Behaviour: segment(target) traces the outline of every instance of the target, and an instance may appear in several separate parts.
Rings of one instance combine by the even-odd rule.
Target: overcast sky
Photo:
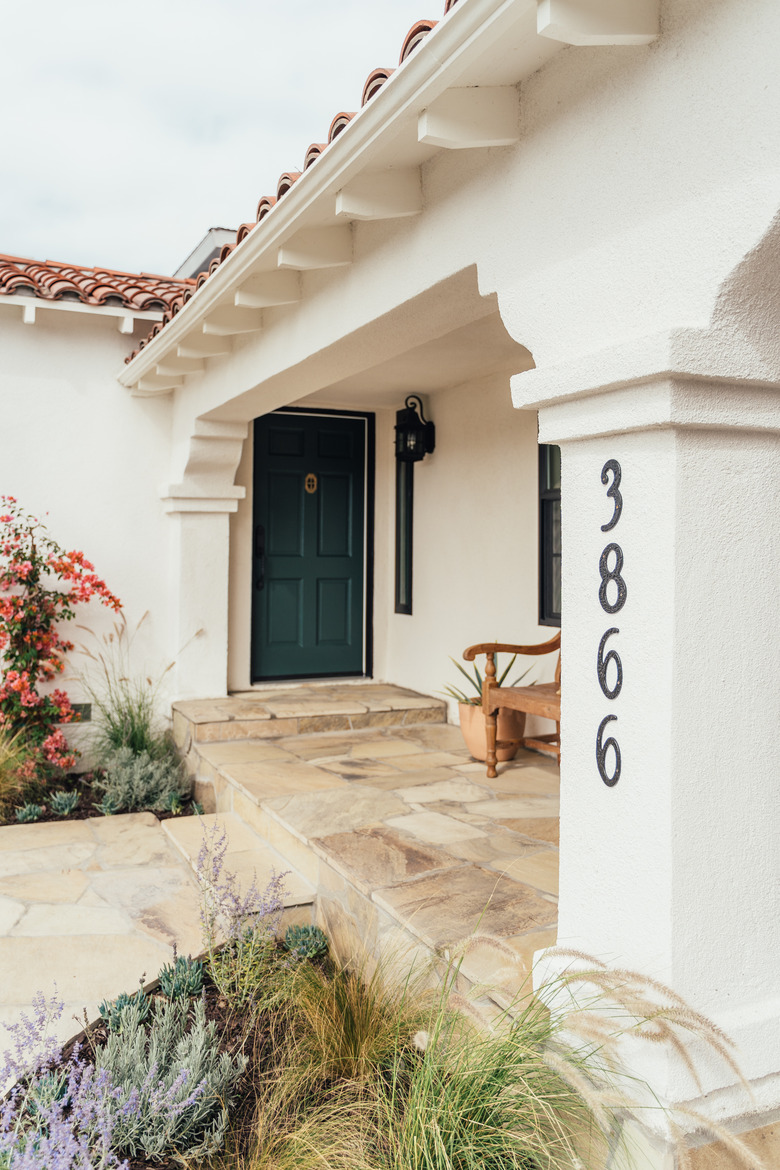
[[[442,17],[443,0],[117,0],[0,0],[3,43],[3,99],[0,113],[0,253],[165,274],[177,268],[210,226],[234,227],[254,218],[259,195],[275,193],[279,174],[300,168],[309,143],[325,141],[332,117],[341,110],[358,110],[365,77],[376,66],[397,65],[402,39],[416,19]]]

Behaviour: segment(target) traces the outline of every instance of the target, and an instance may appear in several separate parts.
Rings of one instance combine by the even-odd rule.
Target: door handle
[[[258,574],[256,580],[256,589],[263,590],[265,583],[265,528],[261,525],[256,525],[255,532],[255,557],[257,562]]]

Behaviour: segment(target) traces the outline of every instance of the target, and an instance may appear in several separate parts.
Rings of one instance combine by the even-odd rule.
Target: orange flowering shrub
[[[68,723],[76,717],[67,694],[59,688],[41,696],[38,685],[51,681],[64,669],[64,657],[74,646],[60,635],[58,623],[74,619],[77,605],[95,598],[113,610],[121,610],[121,603],[94,571],[94,566],[78,551],[65,551],[51,538],[41,521],[23,511],[12,496],[0,496],[0,725],[23,734],[30,751],[25,767],[28,779],[46,775],[52,768],[67,769],[76,762],[58,725]]]

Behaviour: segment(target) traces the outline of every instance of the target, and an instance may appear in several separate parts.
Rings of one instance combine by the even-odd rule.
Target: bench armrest
[[[468,647],[463,653],[463,658],[467,661],[473,661],[477,655],[485,654],[506,653],[524,655],[543,655],[560,649],[561,643],[561,635],[559,631],[553,638],[546,642],[533,645],[517,645],[498,643],[490,643],[478,644]]]

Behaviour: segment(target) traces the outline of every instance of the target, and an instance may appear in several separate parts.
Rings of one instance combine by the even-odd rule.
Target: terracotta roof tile
[[[251,223],[244,223],[239,226],[236,236],[236,244],[240,244],[253,229],[257,224],[253,222]]]
[[[363,106],[375,95],[390,76],[394,72],[394,68],[375,68],[369,75],[365,83],[362,96],[361,106]]]
[[[187,292],[171,300],[171,310],[175,301],[177,311],[212,274],[234,249],[247,238],[255,225],[247,222],[239,227],[234,244],[225,245],[217,258],[213,260],[207,272],[200,272],[196,281],[178,282],[192,286]],[[355,113],[342,111],[335,116],[330,125],[327,143],[314,143],[307,149],[304,159],[303,172],[313,165],[324,151],[355,117]],[[301,172],[285,172],[279,177],[276,196],[263,195],[258,202],[255,223],[259,222],[272,212],[277,202],[288,192],[301,176]],[[410,29],[403,41],[399,63],[403,64],[436,25],[436,20],[419,20]],[[361,107],[370,101],[393,73],[394,68],[375,68],[369,75],[364,86]],[[145,340],[125,359],[129,363],[167,322],[164,318],[162,324],[156,325]],[[458,0],[445,0],[444,15],[455,6]]]
[[[256,215],[256,222],[259,222],[272,210],[276,203],[276,196],[270,196],[264,195],[259,199]]]
[[[322,153],[327,147],[328,143],[312,143],[307,150],[304,159],[304,171],[316,162]]]
[[[300,178],[301,172],[284,172],[279,179],[277,189],[277,200],[282,198],[292,187],[296,181]]]
[[[403,63],[419,45],[422,41],[435,26],[439,22],[430,20],[420,20],[415,23],[408,32],[403,44],[399,60],[399,65]]]
[[[104,268],[90,268],[51,261],[40,262],[25,258],[0,254],[0,295],[25,294],[48,300],[75,300],[91,305],[119,304],[129,309],[144,310],[170,308],[174,303],[182,301],[185,291],[195,282],[144,273],[136,274]]]
[[[335,116],[329,129],[328,136],[328,143],[331,143],[346,127],[355,115],[355,112],[344,112],[342,111]]]

